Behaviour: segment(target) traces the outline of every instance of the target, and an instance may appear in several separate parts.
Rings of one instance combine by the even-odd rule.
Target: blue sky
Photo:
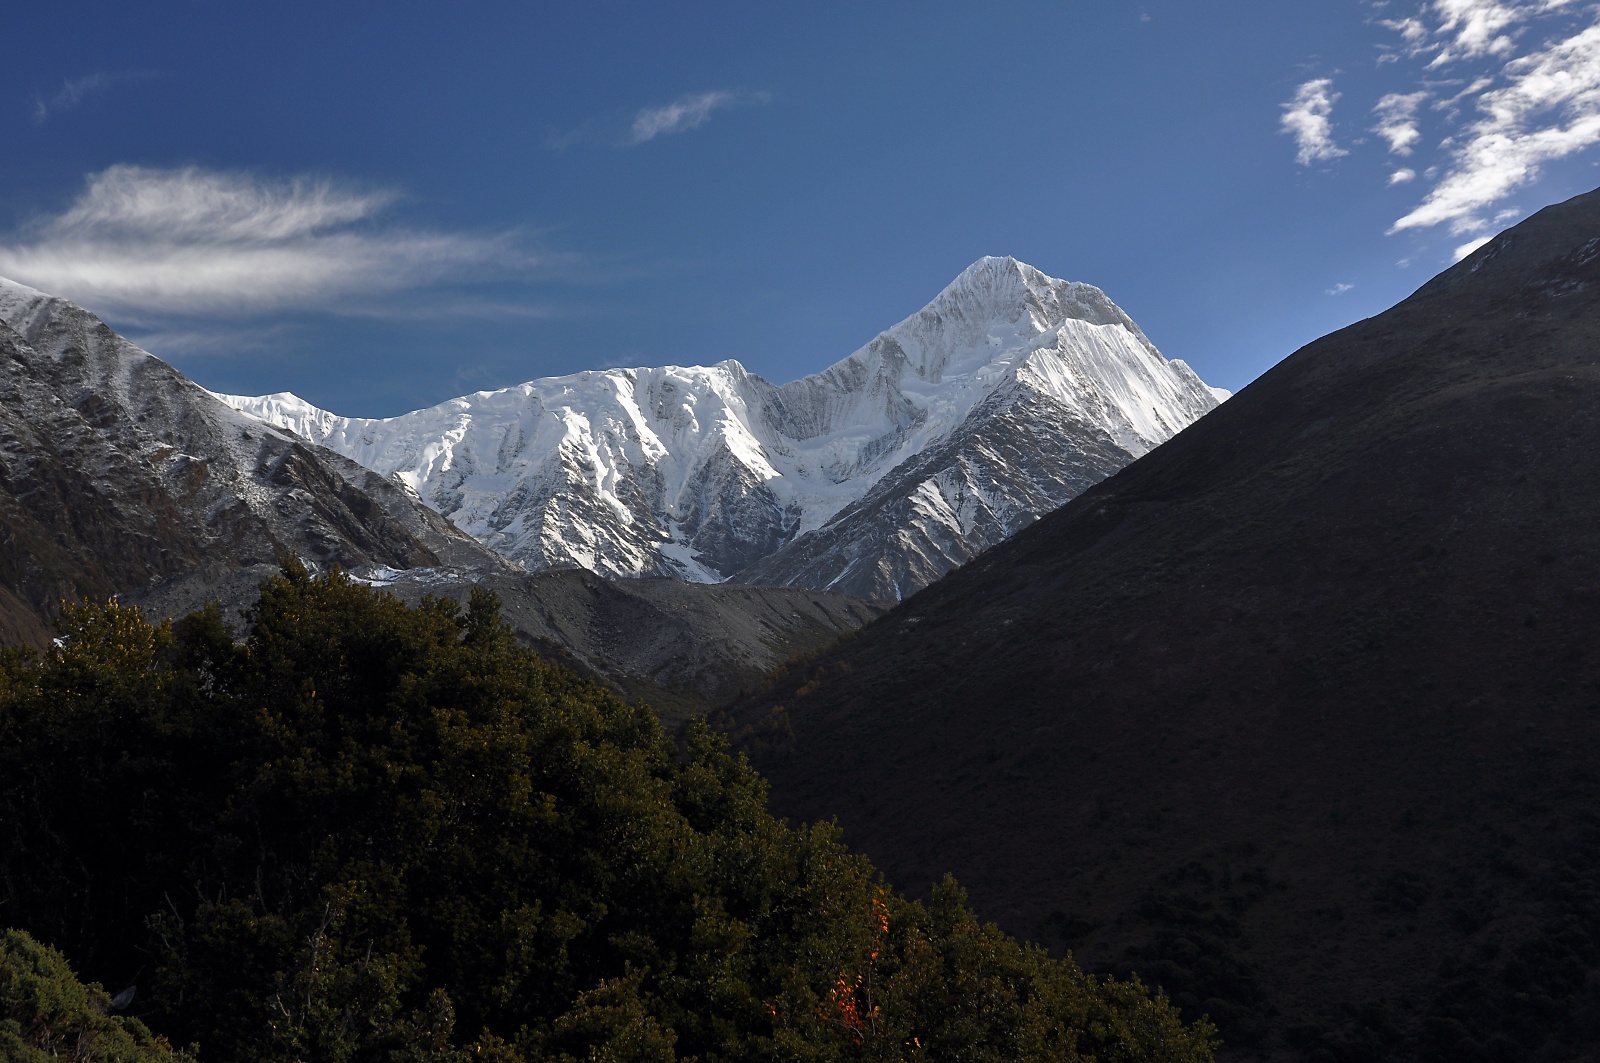
[[[247,393],[289,390],[342,414],[387,415],[539,376],[610,366],[737,360],[779,382],[824,368],[925,303],[977,256],[1003,253],[1106,290],[1169,356],[1187,359],[1208,382],[1235,390],[1306,341],[1393,304],[1454,260],[1459,250],[1536,209],[1600,185],[1600,13],[1580,0],[1309,0],[1302,2],[775,3],[381,4],[56,3],[8,10],[0,107],[0,273],[79,301],[212,389]]]

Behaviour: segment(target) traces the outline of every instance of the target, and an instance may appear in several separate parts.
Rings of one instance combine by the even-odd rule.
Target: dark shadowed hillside
[[[354,577],[414,605],[429,595],[466,603],[475,588],[490,588],[502,599],[505,618],[522,643],[630,698],[642,699],[668,719],[682,720],[759,683],[762,677],[787,659],[817,651],[878,615],[882,608],[841,594],[797,588],[694,584],[670,578],[607,578],[585,570],[520,571],[508,568],[487,573],[435,568],[371,571]],[[229,569],[219,564],[124,598],[152,615],[180,617],[216,599],[237,623],[242,607],[254,602],[260,582],[277,571],[266,565]]]
[[[838,815],[848,837],[906,888],[955,872],[982,913],[1104,969],[1134,969],[1218,1020],[1235,1053],[1324,1060],[1586,1058],[1600,1039],[1600,192],[1540,211],[1386,313],[1310,344],[1168,444],[914,598],[736,712],[732,722],[772,780],[775,808],[801,820]]]

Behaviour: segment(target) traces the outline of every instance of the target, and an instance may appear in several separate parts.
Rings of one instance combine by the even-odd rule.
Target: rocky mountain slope
[[[36,635],[60,599],[139,592],[164,581],[184,577],[207,562],[249,568],[289,554],[353,569],[376,564],[402,569],[439,565],[487,572],[512,568],[426,508],[396,482],[239,413],[71,303],[5,280],[0,285],[0,580],[11,596],[8,629],[13,636]]]
[[[1526,219],[1386,313],[1309,344],[1175,439],[900,606],[730,717],[772,782],[774,808],[801,821],[838,816],[847,835],[900,885],[916,889],[953,870],[980,912],[1103,969],[1134,970],[1220,1023],[1234,1058],[1329,1060],[1580,1059],[1600,1045],[1600,379],[1600,193],[1590,193]]]
[[[82,309],[19,284],[0,280],[0,642],[45,644],[59,601],[119,595],[163,616],[179,615],[217,599],[231,617],[254,599],[256,586],[288,554],[320,567],[336,565],[413,600],[427,592],[464,598],[476,584],[496,590],[521,637],[631,692],[682,707],[712,697],[864,623],[876,610],[841,595],[771,589],[609,584],[598,577],[551,573],[536,578],[459,531],[398,482],[231,408]]]
[[[551,657],[610,682],[624,694],[645,699],[665,717],[682,718],[759,684],[765,676],[789,660],[821,650],[878,616],[882,609],[842,594],[791,588],[694,584],[670,577],[618,579],[572,569],[542,571],[492,582],[503,603],[503,615],[519,636]],[[403,598],[415,601],[419,592],[389,584]],[[449,592],[463,602],[470,588],[462,587]]]
[[[456,525],[507,556],[534,568],[577,566],[617,576],[668,575],[700,582],[736,581],[840,590],[866,599],[893,600],[914,591],[1168,438],[1216,405],[1217,397],[1182,362],[1165,360],[1124,313],[1092,286],[1053,279],[1011,258],[985,258],[966,270],[928,306],[822,373],[776,387],[729,360],[710,367],[599,370],[464,396],[433,408],[387,419],[346,418],[320,410],[290,394],[221,397],[232,405],[403,481]]]

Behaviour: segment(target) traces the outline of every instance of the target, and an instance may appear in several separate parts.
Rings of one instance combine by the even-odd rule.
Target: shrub
[[[98,984],[85,985],[77,979],[58,950],[41,945],[23,931],[0,931],[0,1058],[17,1063],[57,1063],[61,1060],[107,1063],[191,1063],[189,1056],[172,1050],[166,1040],[154,1036],[139,1020],[112,1015],[112,1001]]]

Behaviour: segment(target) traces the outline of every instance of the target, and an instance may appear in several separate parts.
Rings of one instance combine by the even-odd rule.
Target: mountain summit
[[[259,397],[219,396],[236,407],[402,481],[464,531],[529,567],[580,567],[618,576],[670,575],[698,582],[732,580],[837,590],[886,601],[912,593],[1164,441],[1216,405],[1218,398],[1182,361],[1164,359],[1133,321],[1096,287],[1054,279],[1010,257],[974,262],[927,306],[825,371],[777,387],[730,360],[708,367],[638,368],[585,372],[457,398],[432,408],[386,419],[341,418],[286,393]]]

